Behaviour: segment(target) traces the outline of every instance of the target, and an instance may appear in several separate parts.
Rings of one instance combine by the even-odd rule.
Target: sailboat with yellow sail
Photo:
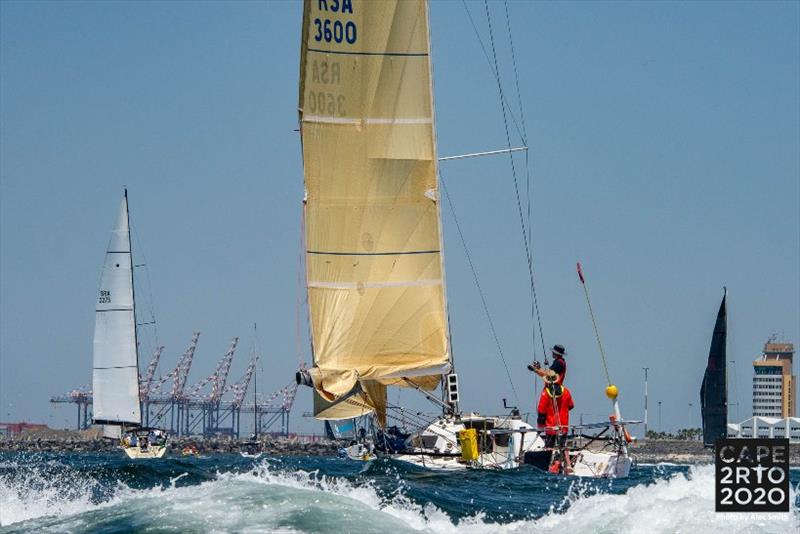
[[[458,379],[453,369],[448,326],[435,139],[427,3],[423,1],[306,1],[304,5],[299,107],[305,181],[304,203],[306,280],[314,365],[298,373],[298,382],[315,387],[314,415],[319,419],[349,419],[372,413],[379,428],[387,426],[387,386],[416,389],[443,409],[441,416],[388,452],[395,458],[431,467],[460,468],[482,460],[498,464],[497,453],[504,451],[503,462],[542,442],[532,427],[510,452],[508,440],[485,452],[471,446],[470,456],[464,459],[458,433],[469,428],[489,431],[499,426],[530,427],[518,418],[488,418],[459,414]],[[463,439],[476,441],[476,432],[466,432]],[[441,399],[431,392],[441,388]]]
[[[544,440],[514,409],[509,416],[485,416],[460,412],[458,378],[454,371],[449,332],[441,220],[427,2],[423,0],[306,0],[304,4],[300,68],[299,114],[304,170],[304,256],[313,366],[297,372],[298,383],[314,387],[314,416],[321,420],[353,419],[371,414],[377,428],[372,438],[375,449],[391,458],[432,469],[517,468],[529,452],[543,450]],[[387,391],[391,387],[414,389],[442,409],[440,414],[409,434],[387,426]]]

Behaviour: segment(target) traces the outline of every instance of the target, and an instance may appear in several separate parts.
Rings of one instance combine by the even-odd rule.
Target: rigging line
[[[477,288],[490,328],[493,337],[503,364],[516,401],[518,405],[521,403],[508,367],[489,309],[477,275],[476,269],[472,261],[471,256],[459,223],[457,217],[454,205],[448,191],[442,174],[440,169],[439,176],[441,185],[449,206],[469,265],[472,273],[474,282]]]
[[[507,32],[509,39],[509,43],[518,105],[523,135],[527,146],[527,132],[523,106],[522,105],[521,93],[512,31],[511,28],[508,1],[504,0],[504,8]],[[533,249],[533,228],[531,212],[531,180],[529,154],[527,150],[525,154],[526,200],[527,231],[530,238],[530,244],[531,252]],[[535,286],[531,282],[531,296],[534,305],[532,312],[535,310],[536,319],[538,326],[542,344],[543,358],[547,358],[538,306],[538,300],[536,295]],[[532,347],[535,359],[536,346],[535,335],[535,329],[532,329]],[[535,389],[538,389],[538,375],[534,374],[534,383]]]
[[[482,50],[485,58],[495,80],[500,84],[499,76],[499,72],[493,67],[492,63],[482,39],[469,9],[466,3],[466,0],[462,0],[463,5]],[[523,142],[527,147],[527,136],[525,135],[517,122],[516,118],[511,110],[511,107],[505,99],[505,96],[501,96],[505,105],[509,109],[509,113],[519,136]]]
[[[601,356],[602,362],[608,385],[612,384],[608,370],[607,363],[596,322],[587,287],[580,263],[577,263],[577,270],[581,284],[583,288],[587,304],[597,341]]]
[[[538,306],[533,273],[533,263],[521,200],[520,195],[515,162],[513,154],[509,154],[519,218],[522,232],[528,268],[530,289],[532,297],[531,308],[531,319],[532,323],[531,328],[535,330],[533,322]],[[497,81],[498,90],[500,95],[502,113],[507,144],[510,149],[511,141],[508,124],[503,88],[498,76]],[[498,63],[489,8],[488,4],[488,0],[484,0],[485,9],[488,23],[491,46],[496,71],[499,73]],[[535,338],[532,349],[535,355]],[[531,336],[536,336],[533,332]],[[546,351],[544,356],[546,359]],[[542,343],[544,350],[544,343]]]
[[[149,267],[139,235],[135,225],[133,224],[129,224],[129,228],[132,232],[134,234],[137,245],[138,254],[140,254],[143,260],[142,264],[144,267],[145,275],[147,282],[149,311],[151,318],[151,324],[153,325],[154,345],[158,347],[158,327],[154,311],[155,307],[153,295],[151,279]]]
[[[510,50],[515,83],[516,94],[522,129],[522,134],[527,145],[527,130],[521,96],[521,92],[514,45],[508,6],[508,1],[504,0],[504,8],[507,32],[508,33]],[[526,153],[525,163],[526,177],[526,205],[528,229],[528,233],[531,237],[531,248],[533,245],[533,240],[531,210],[531,182],[529,160],[528,154]]]
[[[508,1],[504,0],[505,14],[507,31],[509,38],[510,49],[521,124],[525,145],[528,146],[528,137],[524,113],[521,96],[521,92],[512,33],[508,5]],[[532,205],[531,198],[533,190],[530,170],[529,151],[525,151],[525,158],[526,188],[526,205],[528,229],[528,234],[530,241],[531,256],[532,255],[534,246],[533,241],[533,226],[531,212]],[[541,322],[541,316],[538,304],[538,299],[533,276],[531,276],[532,295],[542,348],[544,358],[548,357],[547,356]],[[534,341],[534,354],[535,352],[535,339]]]
[[[387,405],[387,418],[398,420],[405,418],[410,423],[415,426],[423,427],[428,425],[439,416],[434,414],[419,414],[412,411],[405,410],[400,406]],[[394,414],[394,412],[399,412],[400,416]]]
[[[518,72],[511,28],[508,6],[508,1],[504,0],[505,15],[511,55],[516,90],[522,130],[523,138],[527,146],[527,133],[523,107],[522,103]]]

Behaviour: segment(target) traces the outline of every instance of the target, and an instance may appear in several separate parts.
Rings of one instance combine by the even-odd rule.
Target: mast
[[[139,371],[139,354],[138,331],[138,323],[136,315],[135,281],[132,248],[130,216],[128,193],[127,186],[124,189],[124,199],[128,230],[127,237],[128,245],[131,261],[131,274],[130,279],[133,304],[134,349],[136,357],[137,395],[137,399],[140,406],[140,415],[142,405],[140,388],[138,383]]]
[[[431,125],[433,132],[433,161],[436,184],[436,196],[438,233],[439,237],[440,265],[445,315],[447,319],[446,341],[451,369],[451,373],[455,373],[454,356],[450,323],[449,304],[447,297],[446,274],[444,259],[444,247],[441,208],[441,177],[439,171],[438,144],[436,130],[435,96],[434,86],[433,61],[429,3],[425,1],[425,10],[426,24],[428,31],[428,51],[429,55],[428,68],[430,103],[432,121]],[[457,403],[450,403],[448,399],[448,384],[446,375],[442,375],[440,382],[442,401],[448,405],[451,411],[457,411]],[[443,413],[448,412],[447,408],[443,406]]]
[[[257,441],[258,437],[258,415],[257,392],[257,378],[258,372],[257,359],[253,377],[254,381],[254,437]],[[257,331],[257,326],[254,322],[254,335]],[[257,344],[257,336],[253,336],[256,338],[254,340]]]

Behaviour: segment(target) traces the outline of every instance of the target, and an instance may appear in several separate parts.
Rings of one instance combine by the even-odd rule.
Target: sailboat
[[[463,469],[476,466],[517,467],[526,451],[544,445],[535,430],[515,414],[502,418],[460,413],[458,380],[450,348],[439,198],[438,165],[435,138],[427,2],[422,0],[377,2],[305,0],[300,74],[299,115],[305,178],[304,210],[306,279],[313,365],[296,373],[298,382],[314,387],[314,417],[323,420],[353,419],[371,413],[376,423],[375,446],[394,459],[433,469]],[[419,392],[443,410],[440,415],[409,435],[387,433],[387,387],[408,388]]]
[[[312,365],[297,372],[297,382],[314,388],[314,416],[320,420],[345,420],[370,415],[374,422],[372,434],[362,444],[391,459],[427,469],[456,470],[479,468],[508,469],[542,460],[545,444],[537,429],[523,420],[517,408],[500,417],[460,411],[459,384],[451,349],[441,219],[427,1],[304,0],[298,109],[304,169],[304,254]],[[416,419],[413,432],[389,423],[398,409],[387,402],[387,388],[403,388],[417,392],[442,410],[431,418]],[[618,470],[604,453],[592,460],[586,450],[586,469],[574,473],[587,476],[626,476],[627,469]]]
[[[700,391],[701,412],[702,420],[703,442],[706,447],[713,447],[717,439],[726,437],[727,431],[726,343],[727,339],[727,289],[723,288],[723,297],[718,312],[712,336],[707,364]]]
[[[166,435],[161,430],[142,429],[139,377],[137,332],[127,188],[119,209],[106,254],[96,306],[95,326],[93,346],[93,424],[103,426],[103,436],[118,440],[129,458],[162,458],[166,451]]]
[[[240,455],[247,458],[259,458],[263,453],[261,443],[259,439],[259,428],[260,424],[258,397],[257,388],[258,366],[259,355],[257,329],[257,325],[254,324],[253,344],[251,354],[253,365],[253,373],[252,377],[253,381],[253,433],[250,439],[241,443]]]

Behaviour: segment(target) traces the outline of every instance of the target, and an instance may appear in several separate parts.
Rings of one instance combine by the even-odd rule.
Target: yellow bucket
[[[478,459],[479,455],[476,430],[473,428],[458,431],[458,438],[461,449],[461,456],[463,461],[473,461]]]

